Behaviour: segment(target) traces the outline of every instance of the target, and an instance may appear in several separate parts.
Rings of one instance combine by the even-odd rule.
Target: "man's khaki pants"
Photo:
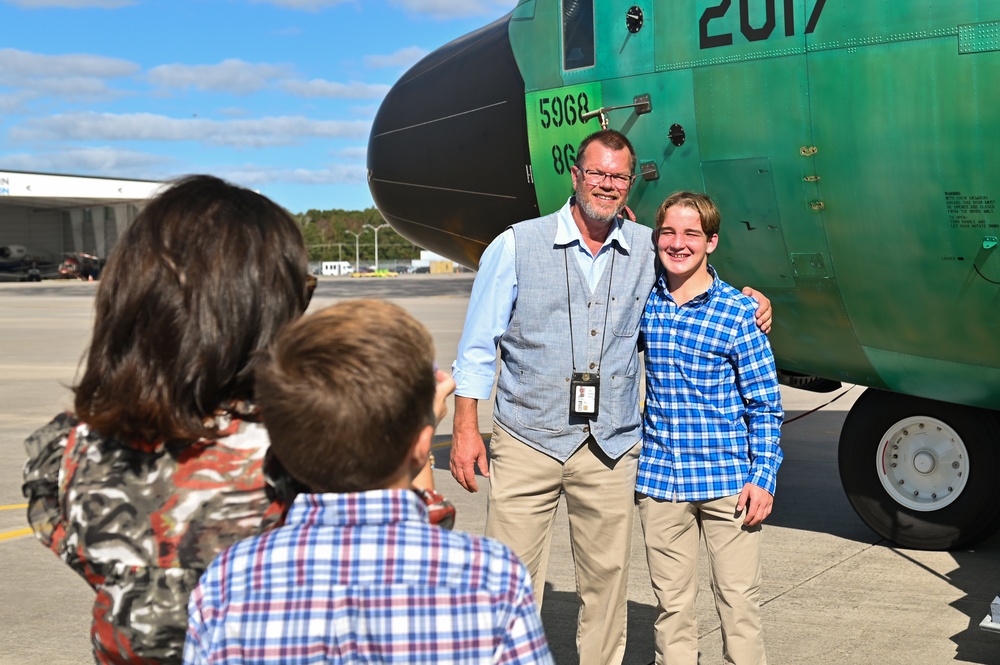
[[[526,565],[531,575],[537,603],[541,608],[553,524],[560,496],[565,493],[578,595],[581,603],[578,619],[577,645],[581,665],[608,665],[621,663],[625,652],[627,620],[627,587],[633,530],[636,473],[640,443],[616,461],[608,458],[592,440],[562,463],[528,446],[495,425],[490,446],[490,482],[486,534],[508,545]]]
[[[761,565],[761,526],[746,529],[742,524],[744,516],[736,513],[738,495],[702,502],[673,502],[655,499],[639,494],[638,504],[652,586],[658,601],[658,616],[655,623],[656,665],[696,665],[698,661],[698,643],[695,603],[698,591],[698,569],[699,535],[704,534],[710,566],[710,579],[721,624],[725,662],[740,665],[766,665],[760,614],[759,597],[762,578]]]

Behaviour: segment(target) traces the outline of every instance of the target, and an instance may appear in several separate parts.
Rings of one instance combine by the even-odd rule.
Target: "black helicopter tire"
[[[924,550],[963,549],[980,542],[1000,529],[1000,415],[995,411],[968,407],[868,388],[857,401],[845,420],[839,443],[839,466],[842,485],[856,513],[877,534],[904,548]]]

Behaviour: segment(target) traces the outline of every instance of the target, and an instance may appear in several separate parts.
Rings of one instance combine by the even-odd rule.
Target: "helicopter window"
[[[594,25],[594,0],[563,0],[563,35],[564,69],[569,70],[593,66],[595,62]]]

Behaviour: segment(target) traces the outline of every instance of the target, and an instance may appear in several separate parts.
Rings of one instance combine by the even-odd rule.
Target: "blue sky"
[[[8,170],[161,180],[192,173],[210,173],[262,192],[293,212],[330,208],[359,209],[373,205],[365,179],[365,152],[371,122],[386,91],[403,72],[428,52],[511,11],[517,0],[0,0],[0,170]]]

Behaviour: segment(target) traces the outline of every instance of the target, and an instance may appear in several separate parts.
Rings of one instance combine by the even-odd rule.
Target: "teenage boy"
[[[761,580],[761,523],[771,512],[777,471],[782,459],[779,441],[782,412],[774,359],[766,336],[754,325],[756,303],[719,279],[707,259],[717,246],[721,214],[707,195],[681,191],[670,196],[657,210],[655,233],[658,258],[664,269],[647,301],[641,325],[646,351],[646,392],[643,434],[637,481],[638,504],[652,584],[659,603],[655,624],[656,664],[695,665],[698,660],[695,604],[698,588],[697,560],[700,536],[704,536],[709,557],[712,585],[721,622],[725,662],[739,665],[766,664],[759,607]]]
[[[296,498],[283,527],[236,544],[214,560],[192,595],[184,663],[268,664],[377,662],[408,663],[552,663],[526,570],[506,546],[489,539],[449,531],[429,525],[425,505],[409,484],[427,463],[436,420],[444,414],[443,399],[455,386],[445,372],[435,374],[433,343],[427,330],[400,307],[380,301],[348,301],[298,320],[281,333],[257,375],[258,398],[276,457],[291,476],[310,489]]]

